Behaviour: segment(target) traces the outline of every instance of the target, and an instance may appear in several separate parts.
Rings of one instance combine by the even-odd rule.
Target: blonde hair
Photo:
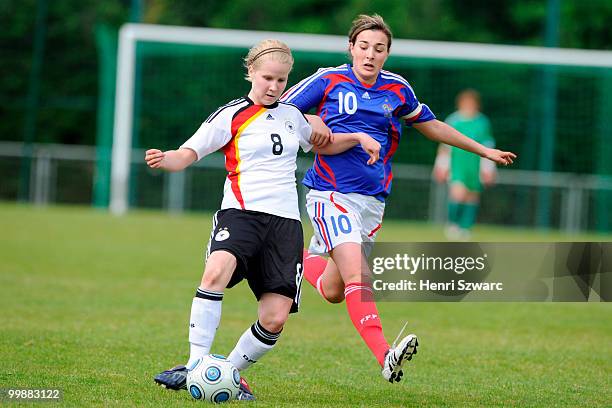
[[[361,14],[354,19],[348,34],[349,39],[349,43],[355,44],[356,38],[360,33],[366,30],[377,30],[381,31],[386,35],[388,40],[387,51],[389,51],[392,43],[392,33],[389,27],[381,16],[377,14],[371,15],[367,15]]]
[[[282,63],[288,64],[292,67],[294,62],[290,48],[284,43],[278,40],[272,39],[266,39],[261,41],[250,49],[247,55],[244,59],[244,65],[247,69],[247,73],[245,77],[246,81],[251,81],[251,79],[248,72],[249,68],[257,69],[266,56],[266,58],[274,58],[275,61]]]

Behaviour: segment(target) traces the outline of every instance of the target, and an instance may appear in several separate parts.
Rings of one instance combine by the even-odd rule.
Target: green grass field
[[[201,275],[203,254],[212,222],[207,214],[171,216],[158,212],[136,212],[119,219],[104,212],[80,207],[39,208],[0,203],[0,334],[0,387],[62,388],[64,406],[197,406],[186,392],[171,392],[154,386],[152,375],[188,358],[187,325],[192,297]],[[378,366],[354,330],[342,305],[326,305],[309,285],[305,283],[301,312],[291,317],[275,350],[245,373],[259,400],[252,406],[332,406],[337,407],[480,406],[612,406],[612,306],[604,303],[381,303],[379,307],[388,340],[392,340],[407,318],[422,347],[408,368],[405,382],[393,385],[383,382]],[[212,351],[227,355],[244,329],[256,319],[256,304],[245,283],[226,292],[221,326]],[[475,232],[475,239],[486,241],[610,240],[610,236],[572,236],[484,227]],[[439,229],[423,224],[387,222],[380,238],[387,241],[442,240]]]

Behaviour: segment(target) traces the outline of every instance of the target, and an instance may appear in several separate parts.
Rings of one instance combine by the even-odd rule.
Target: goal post
[[[611,125],[607,114],[612,106],[601,107],[612,101],[610,87],[598,84],[609,84],[612,77],[612,51],[546,48],[538,47],[394,39],[386,69],[403,74],[409,72],[408,78],[422,101],[431,105],[442,120],[452,109],[454,93],[467,84],[496,89],[496,96],[490,104],[485,98],[485,114],[488,108],[499,113],[493,115],[494,132],[501,146],[525,153],[522,170],[537,170],[540,131],[538,119],[538,98],[545,98],[537,84],[544,67],[557,76],[559,98],[576,98],[575,103],[559,103],[556,115],[576,115],[585,125],[556,121],[556,133],[563,136],[559,144],[549,146],[557,152],[550,157],[564,158],[552,171],[612,174],[608,158],[596,158],[611,151],[604,142]],[[138,49],[145,50],[146,55],[171,54],[175,48],[188,54],[201,47],[211,50],[229,50],[243,56],[250,47],[262,39],[275,38],[287,43],[297,57],[289,86],[314,69],[309,64],[318,59],[328,61],[331,66],[346,62],[347,38],[343,36],[150,25],[129,23],[121,27],[119,35],[112,156],[110,210],[115,214],[124,214],[129,208],[129,190],[132,147],[135,118],[139,113],[135,111]],[[240,60],[234,56],[226,61],[215,60],[219,54],[214,58],[187,62],[191,64],[216,66],[217,70],[202,78],[191,77],[181,64],[175,64],[180,73],[173,74],[182,80],[196,82],[217,81],[216,76],[240,66]],[[419,155],[420,141],[413,140],[409,153],[398,151],[398,162],[430,163],[435,145],[429,141],[423,153]],[[601,146],[581,154],[580,161],[565,158],[577,150],[570,137],[584,134],[590,138],[584,144]],[[232,72],[235,83],[227,82],[236,98],[242,74]],[[170,81],[161,70],[153,73],[158,81]],[[586,88],[574,92],[571,84],[575,82]],[[152,132],[158,129],[147,119],[146,124]],[[178,128],[174,124],[165,132],[173,132]],[[150,103],[148,97],[143,97],[143,103]],[[183,140],[191,134],[181,134]]]

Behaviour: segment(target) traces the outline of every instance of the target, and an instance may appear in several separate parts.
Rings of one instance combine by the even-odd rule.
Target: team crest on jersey
[[[230,234],[227,228],[221,228],[216,234],[214,239],[216,240],[214,241],[223,241],[227,240],[230,236]]]
[[[393,109],[391,105],[387,102],[389,101],[385,101],[382,106],[384,112],[384,116],[387,118],[391,118],[392,116]]]
[[[291,133],[295,133],[295,126],[291,121],[287,120],[285,123],[285,127],[288,132]]]

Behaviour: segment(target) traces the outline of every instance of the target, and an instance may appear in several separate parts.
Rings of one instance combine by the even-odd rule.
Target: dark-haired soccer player
[[[381,227],[386,198],[390,193],[393,179],[392,160],[400,142],[403,121],[432,140],[459,147],[501,164],[510,164],[515,157],[513,153],[488,148],[468,138],[444,123],[437,120],[427,105],[420,103],[408,82],[399,75],[382,69],[389,54],[392,40],[391,31],[380,16],[359,15],[354,21],[348,35],[348,49],[353,63],[320,69],[288,90],[281,99],[296,105],[304,113],[315,107],[316,113],[333,132],[363,132],[375,138],[382,145],[380,159],[371,166],[364,165],[367,154],[358,145],[338,155],[328,156],[316,155],[314,164],[302,182],[311,189],[307,197],[307,209],[315,232],[305,262],[305,277],[326,300],[335,303],[346,300],[347,310],[353,324],[382,368],[382,377],[391,382],[400,381],[403,374],[402,365],[416,353],[418,343],[415,334],[407,335],[393,348],[384,337],[380,318],[372,295],[366,258]],[[328,263],[316,255],[329,254],[331,259]]]

